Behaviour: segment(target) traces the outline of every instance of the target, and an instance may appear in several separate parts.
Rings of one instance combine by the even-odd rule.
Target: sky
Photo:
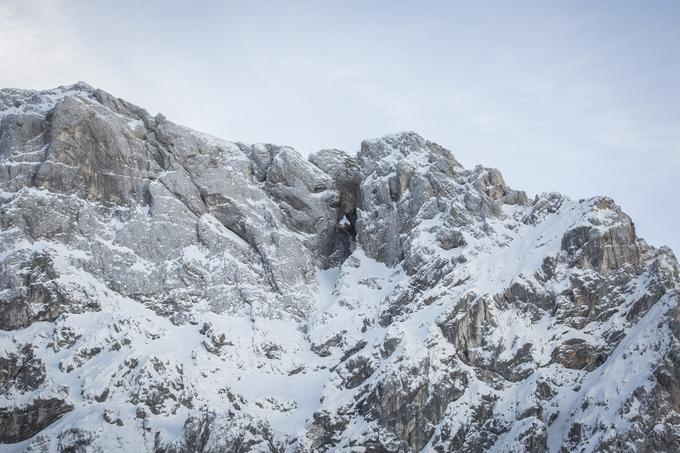
[[[599,195],[611,196],[634,219],[639,234],[654,245],[669,245],[680,254],[680,1],[520,1],[516,2],[310,1],[208,1],[0,0],[0,87],[51,88],[81,80],[193,128],[231,140],[291,145],[305,155],[323,148],[339,148],[354,153],[363,139],[410,129],[447,148],[467,167],[481,164],[501,169],[509,186],[534,194],[556,190],[576,199]]]

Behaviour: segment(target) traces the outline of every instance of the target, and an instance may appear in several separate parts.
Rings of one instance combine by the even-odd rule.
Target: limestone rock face
[[[0,421],[3,427],[3,431],[0,435],[0,442],[7,443],[14,443],[22,441],[29,438],[51,424],[65,413],[73,409],[73,406],[66,404],[62,401],[57,399],[37,399],[29,405],[25,407],[7,407],[0,409]]]
[[[361,181],[361,173],[355,157],[350,156],[344,151],[333,149],[325,149],[313,154],[309,156],[309,161],[326,173],[333,179],[336,188],[339,192],[340,196],[340,210],[345,215],[354,215],[359,201],[359,188]]]
[[[553,192],[533,198],[508,186],[499,171],[481,166],[466,170],[448,150],[410,131],[364,141],[356,155],[334,149],[321,150],[305,159],[290,147],[225,141],[185,128],[85,83],[44,91],[0,89],[0,427],[0,443],[12,451],[328,452],[487,451],[678,451],[680,447],[680,278],[677,262],[669,248],[654,248],[637,236],[633,221],[609,198],[574,201]]]

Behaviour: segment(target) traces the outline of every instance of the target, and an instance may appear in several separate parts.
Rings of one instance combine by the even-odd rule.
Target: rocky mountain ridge
[[[499,171],[479,166],[465,170],[449,151],[411,132],[364,141],[356,157],[339,150],[322,150],[305,159],[288,146],[228,142],[187,129],[84,83],[45,91],[0,89],[0,426],[0,448],[9,451],[250,451],[273,452],[352,451],[677,451],[680,447],[680,343],[678,263],[669,249],[652,247],[636,236],[633,221],[609,198],[574,201],[554,192],[530,198],[506,185]]]

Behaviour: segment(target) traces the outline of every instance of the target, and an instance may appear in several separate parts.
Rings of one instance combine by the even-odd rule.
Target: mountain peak
[[[363,141],[356,157],[337,149],[321,150],[305,159],[287,146],[230,142],[193,131],[81,82],[50,91],[0,89],[0,362],[6,372],[0,372],[0,441],[17,450],[248,451],[276,452],[403,451],[539,451],[680,450],[680,333],[677,320],[680,280],[677,262],[667,248],[656,249],[637,237],[633,222],[611,199],[600,197],[577,201],[552,192],[533,199],[507,185],[498,169],[462,167],[448,150],[410,131]]]

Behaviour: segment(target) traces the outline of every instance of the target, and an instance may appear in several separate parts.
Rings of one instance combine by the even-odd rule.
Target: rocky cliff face
[[[669,249],[652,247],[636,236],[632,221],[608,197],[574,201],[553,192],[534,199],[508,187],[497,169],[464,169],[447,150],[410,132],[364,141],[356,157],[339,150],[322,150],[306,159],[284,145],[232,143],[197,133],[82,83],[43,92],[7,89],[0,92],[0,442],[6,451],[171,451],[176,452],[457,451],[680,451],[680,279],[677,262]]]

